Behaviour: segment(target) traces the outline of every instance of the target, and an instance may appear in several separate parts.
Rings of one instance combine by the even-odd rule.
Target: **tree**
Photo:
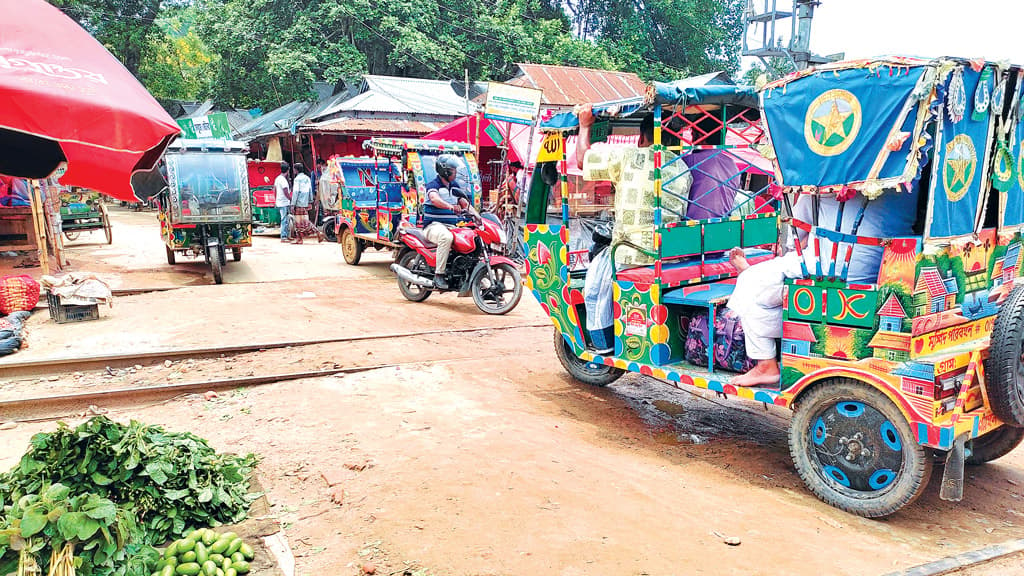
[[[218,60],[217,56],[212,54],[194,30],[195,12],[191,7],[168,11],[156,21],[160,32],[151,35],[146,57],[141,64],[138,76],[155,98],[166,99],[195,100],[205,96],[210,92],[212,75]]]
[[[137,75],[140,67],[147,55],[152,35],[159,32],[155,21],[164,7],[187,4],[190,0],[49,0],[88,31],[119,59],[130,72]]]

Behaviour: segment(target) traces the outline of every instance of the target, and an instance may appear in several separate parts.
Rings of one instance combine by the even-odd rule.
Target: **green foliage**
[[[237,522],[245,518],[250,501],[247,477],[256,463],[256,456],[218,455],[204,440],[190,433],[173,433],[134,421],[125,427],[102,416],[93,418],[74,429],[61,423],[55,432],[37,434],[32,438],[30,450],[23,456],[18,466],[0,477],[0,504],[10,504],[58,483],[69,488],[72,494],[94,494],[124,507],[138,525],[145,544],[159,543],[195,527]],[[84,517],[73,516],[66,528],[79,534],[87,532],[96,515],[109,513],[109,508],[98,504],[83,511]]]
[[[131,513],[123,508],[119,508],[110,500],[91,493],[73,494],[69,487],[59,483],[41,486],[40,492],[23,495],[5,506],[0,522],[0,567],[16,565],[20,554],[23,550],[33,557],[46,570],[58,553],[67,547],[77,555],[77,573],[83,576],[97,574],[125,576],[145,576],[147,564],[157,553],[153,548],[131,543],[138,540],[140,533]]]
[[[157,99],[170,99],[193,100],[210,93],[211,80],[219,60],[198,36],[194,26],[197,11],[193,8],[167,10],[157,21],[161,33],[152,35],[147,46],[147,56],[141,63],[138,74],[140,79]]]

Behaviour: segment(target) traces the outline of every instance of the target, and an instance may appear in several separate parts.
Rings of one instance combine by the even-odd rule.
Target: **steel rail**
[[[390,333],[265,343],[230,346],[212,347],[77,357],[62,357],[11,363],[0,363],[0,376],[9,378],[71,372],[108,367],[116,368],[156,361],[205,358],[236,355],[264,350],[338,343],[368,341],[386,339],[449,334],[459,334],[547,327],[550,323],[504,326],[429,330],[413,332]]]
[[[258,376],[227,378],[185,383],[110,389],[95,391],[32,397],[0,401],[0,414],[5,421],[26,422],[46,421],[65,417],[71,417],[88,413],[90,408],[100,404],[126,406],[173,398],[185,394],[250,387],[295,380],[361,372],[414,365],[431,365],[486,360],[480,356],[468,356],[438,360],[420,360],[283,373]]]

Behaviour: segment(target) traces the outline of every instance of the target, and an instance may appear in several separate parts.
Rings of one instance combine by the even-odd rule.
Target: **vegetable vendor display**
[[[246,574],[250,571],[249,562],[254,558],[255,550],[233,532],[218,533],[210,528],[194,530],[185,538],[173,542],[164,550],[152,576],[172,576],[176,574],[186,576],[236,576]]]
[[[55,432],[34,435],[29,450],[14,469],[0,476],[0,574],[27,551],[45,568],[58,560],[57,555],[69,544],[80,553],[77,574],[148,576],[158,557],[150,546],[183,536],[197,528],[243,521],[253,497],[248,494],[248,477],[257,462],[255,455],[237,456],[216,453],[204,440],[190,433],[176,433],[134,421],[125,426],[100,415],[72,429],[61,422]],[[135,554],[140,559],[128,563]]]

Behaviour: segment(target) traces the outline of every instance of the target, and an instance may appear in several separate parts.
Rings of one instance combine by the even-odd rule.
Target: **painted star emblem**
[[[971,159],[955,159],[949,158],[947,162],[953,172],[953,176],[950,182],[951,187],[956,187],[958,183],[965,186],[968,184],[967,179],[967,173],[973,162]]]
[[[848,134],[844,124],[851,114],[841,112],[837,100],[833,100],[830,111],[822,123],[824,131],[821,141],[826,142],[834,135],[839,135],[844,141]]]

